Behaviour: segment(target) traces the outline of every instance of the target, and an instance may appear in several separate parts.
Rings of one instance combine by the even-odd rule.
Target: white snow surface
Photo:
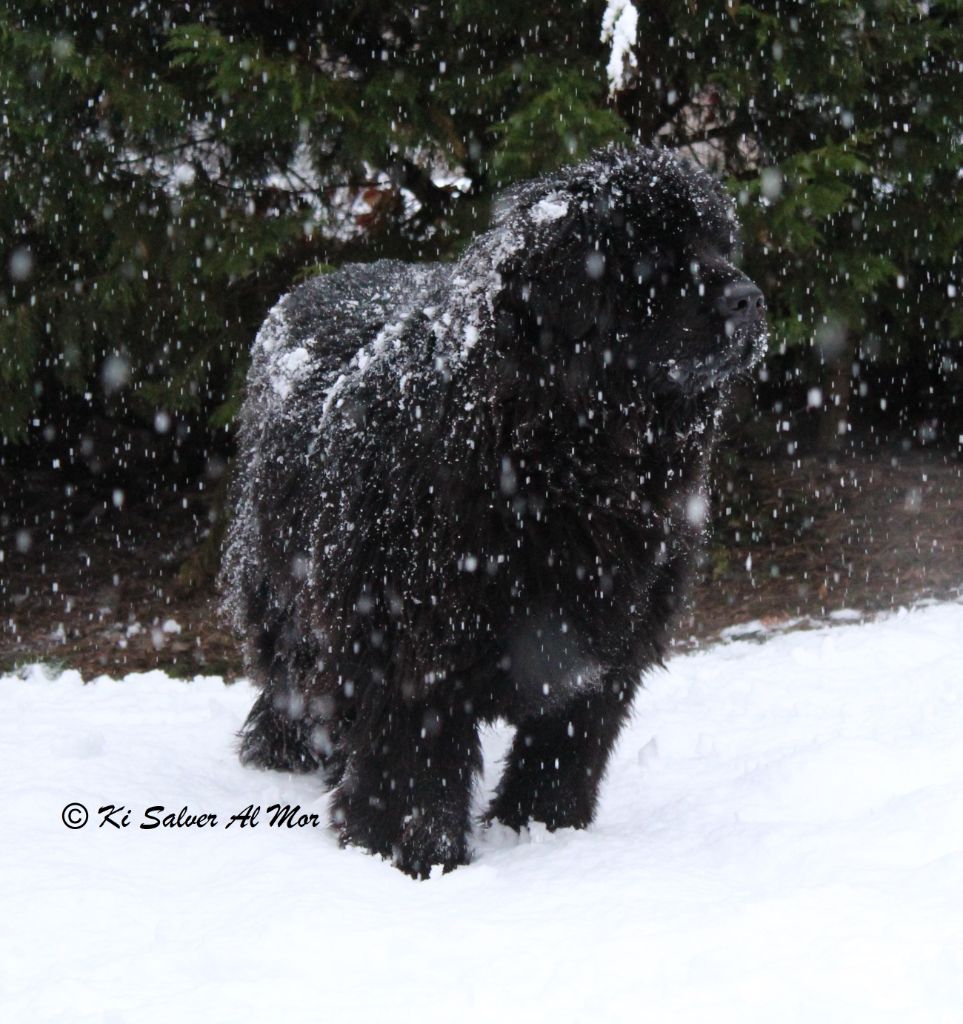
[[[531,830],[520,838],[502,827],[477,836],[473,864],[419,884],[360,850],[341,850],[325,827],[271,828],[266,807],[289,803],[325,818],[325,798],[317,780],[241,768],[232,741],[255,694],[247,683],[226,686],[216,677],[179,682],[157,672],[83,684],[76,671],[50,678],[40,667],[0,679],[0,755],[4,834],[0,862],[0,1020],[75,1024],[189,1021],[616,1021],[959,1021],[963,996],[963,604],[927,606],[870,622],[786,633],[759,643],[737,640],[673,658],[641,691],[604,785],[597,821],[587,832]],[[143,811],[153,805],[217,814],[217,827],[142,830]],[[511,732],[504,726],[486,734],[486,776],[477,798],[481,809]],[[110,803],[133,809],[130,828],[97,827],[97,808]],[[84,803],[92,815],[86,827],[70,831],[60,820],[70,802]],[[263,807],[257,828],[222,827],[248,804]]]

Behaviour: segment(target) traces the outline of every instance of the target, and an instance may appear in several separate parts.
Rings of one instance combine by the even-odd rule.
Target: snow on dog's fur
[[[579,165],[521,185],[499,202],[492,227],[451,264],[413,265],[392,261],[348,266],[298,287],[275,306],[258,335],[241,422],[236,508],[222,575],[252,678],[264,688],[242,733],[241,757],[250,764],[298,771],[322,770],[333,787],[332,821],[344,841],[384,855],[415,877],[467,861],[471,788],[479,767],[478,724],[504,717],[518,728],[489,817],[517,829],[534,819],[553,829],[590,823],[605,766],[643,672],[660,660],[671,619],[692,566],[706,511],[705,474],[729,382],[757,360],[767,340],[762,295],[730,262],[736,227],[731,206],[713,178],[663,151],[610,149]]]

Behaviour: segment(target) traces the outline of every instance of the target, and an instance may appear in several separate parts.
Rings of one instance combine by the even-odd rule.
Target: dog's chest
[[[568,703],[581,693],[595,691],[603,685],[604,671],[602,665],[584,650],[576,631],[562,616],[547,614],[527,618],[511,631],[508,648],[507,665],[516,697],[522,706],[532,709],[556,707]]]

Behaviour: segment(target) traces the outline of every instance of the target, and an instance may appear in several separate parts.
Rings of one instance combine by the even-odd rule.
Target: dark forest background
[[[325,2],[55,3],[11,1],[0,7],[0,521],[4,551],[36,559],[44,554],[44,526],[79,492],[97,496],[81,521],[96,524],[143,495],[222,487],[251,341],[266,311],[294,282],[351,260],[452,258],[486,224],[497,191],[616,140],[677,148],[725,178],[744,226],[743,266],[767,293],[773,328],[771,350],[750,402],[746,395],[726,454],[727,515],[736,516],[749,458],[798,459],[897,445],[900,451],[937,450],[956,460],[963,445],[963,361],[961,141],[963,137],[963,4],[898,0],[784,0],[639,3],[638,40],[610,86],[611,43],[601,37],[605,3],[456,0],[410,3],[329,0]]]

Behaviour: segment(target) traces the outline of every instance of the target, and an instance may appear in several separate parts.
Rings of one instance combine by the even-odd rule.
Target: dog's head
[[[501,289],[493,310],[496,341],[502,353],[522,343],[577,383],[600,377],[690,394],[709,389],[752,367],[766,350],[767,330],[763,293],[733,263],[737,226],[731,202],[715,178],[665,151],[611,148],[584,163],[518,187],[504,197],[496,211],[495,232],[513,232],[517,243],[500,267]]]

